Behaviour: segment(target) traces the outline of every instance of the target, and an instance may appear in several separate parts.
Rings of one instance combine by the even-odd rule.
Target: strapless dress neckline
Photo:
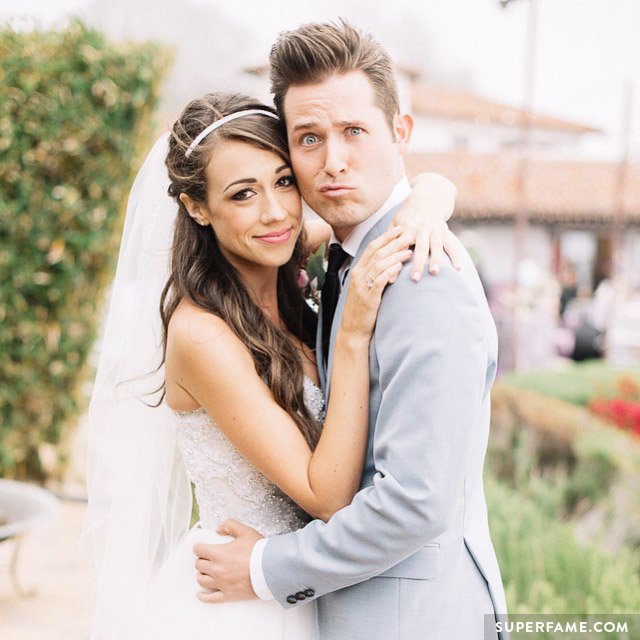
[[[275,485],[259,472],[236,448],[206,410],[201,408],[187,412],[175,412],[177,422],[176,439],[188,474],[195,487],[195,494],[199,508],[201,525],[208,529],[214,529],[227,518],[234,518],[252,526],[265,536],[275,535],[301,528],[308,520],[308,516],[287,496]],[[324,395],[318,386],[305,376],[304,383],[304,402],[311,415],[321,423],[324,417]],[[256,425],[260,425],[261,416],[256,414]]]
[[[311,389],[312,396],[316,394],[323,394],[321,387],[315,383],[311,377],[305,374],[303,376],[303,381],[306,393],[310,393],[309,389]],[[198,415],[196,414],[206,413],[206,410],[202,407],[198,407],[200,408],[189,410],[180,410],[170,409],[173,413],[179,416]]]

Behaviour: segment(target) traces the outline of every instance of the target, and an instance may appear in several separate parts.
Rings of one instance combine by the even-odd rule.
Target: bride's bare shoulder
[[[174,311],[169,323],[167,335],[167,353],[178,351],[189,351],[194,348],[201,350],[205,345],[214,348],[223,348],[231,346],[241,346],[241,342],[222,318],[211,312],[201,308],[191,301],[187,300],[182,300]]]
[[[244,380],[256,373],[251,355],[244,344],[220,317],[199,307],[192,302],[183,299],[175,310],[169,322],[165,358],[165,376],[168,404],[186,411],[198,405],[203,406],[202,398],[209,395],[213,397],[225,386],[221,384],[220,376],[234,376]]]

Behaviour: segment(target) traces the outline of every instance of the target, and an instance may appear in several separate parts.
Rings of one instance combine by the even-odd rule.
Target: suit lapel
[[[340,293],[338,303],[332,324],[331,331],[327,369],[324,373],[325,377],[323,384],[325,391],[325,401],[328,405],[332,369],[333,365],[333,354],[337,332],[340,325],[343,312],[352,271],[353,268],[359,261],[368,244],[387,230],[389,227],[393,218],[402,205],[400,202],[382,217],[369,231],[362,241],[355,256],[350,265],[348,274]],[[318,336],[321,336],[321,321],[320,319]],[[324,369],[323,365],[319,364],[318,369]],[[320,344],[320,356],[322,356]]]
[[[322,304],[321,302],[318,311],[318,317],[316,339],[316,349],[315,353],[316,357],[316,362],[319,378],[321,388],[326,390],[326,383],[327,383],[326,374],[326,370],[324,360],[322,333]],[[326,391],[325,392],[326,397]]]
[[[340,325],[343,312],[348,288],[351,276],[351,270],[355,263],[355,258],[353,262],[350,266],[348,273],[341,291],[332,324],[329,346],[329,351],[326,375],[325,388],[325,401],[328,405],[331,375],[333,364],[334,346],[338,328]]]

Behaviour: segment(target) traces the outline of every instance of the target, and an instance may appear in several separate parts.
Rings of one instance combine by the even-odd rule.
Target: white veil
[[[150,577],[188,527],[191,509],[191,490],[182,459],[177,449],[173,414],[164,402],[157,408],[148,405],[157,402],[159,394],[147,395],[163,384],[164,368],[157,369],[162,357],[162,328],[159,313],[160,296],[169,274],[170,254],[177,206],[167,193],[169,181],[164,162],[168,147],[168,133],[157,141],[137,175],[130,194],[117,268],[89,414],[89,445],[87,465],[88,505],[82,538],[83,545],[90,541],[97,582],[97,603],[91,638],[115,640],[125,636],[125,629],[141,603]]]

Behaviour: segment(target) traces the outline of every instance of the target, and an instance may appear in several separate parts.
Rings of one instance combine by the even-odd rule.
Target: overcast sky
[[[242,45],[256,52],[256,58],[266,58],[269,44],[278,32],[307,20],[330,19],[341,15],[373,31],[395,51],[399,36],[406,30],[404,61],[432,71],[432,80],[447,78],[466,85],[482,95],[517,105],[522,102],[527,16],[531,0],[515,0],[504,10],[497,0],[399,0],[390,4],[388,0],[231,0],[189,0],[193,3],[212,6],[255,36],[251,42]],[[640,162],[640,2],[636,0],[538,0],[539,22],[534,105],[536,111],[602,127],[607,133],[598,145],[598,155],[614,158],[619,155],[624,84],[635,83],[635,97],[632,121],[633,159]],[[86,10],[93,0],[0,0],[0,18],[19,13],[35,17],[45,26],[59,23],[66,14]],[[173,4],[181,0],[156,0],[156,6],[166,2]],[[128,0],[132,4],[142,0]]]

